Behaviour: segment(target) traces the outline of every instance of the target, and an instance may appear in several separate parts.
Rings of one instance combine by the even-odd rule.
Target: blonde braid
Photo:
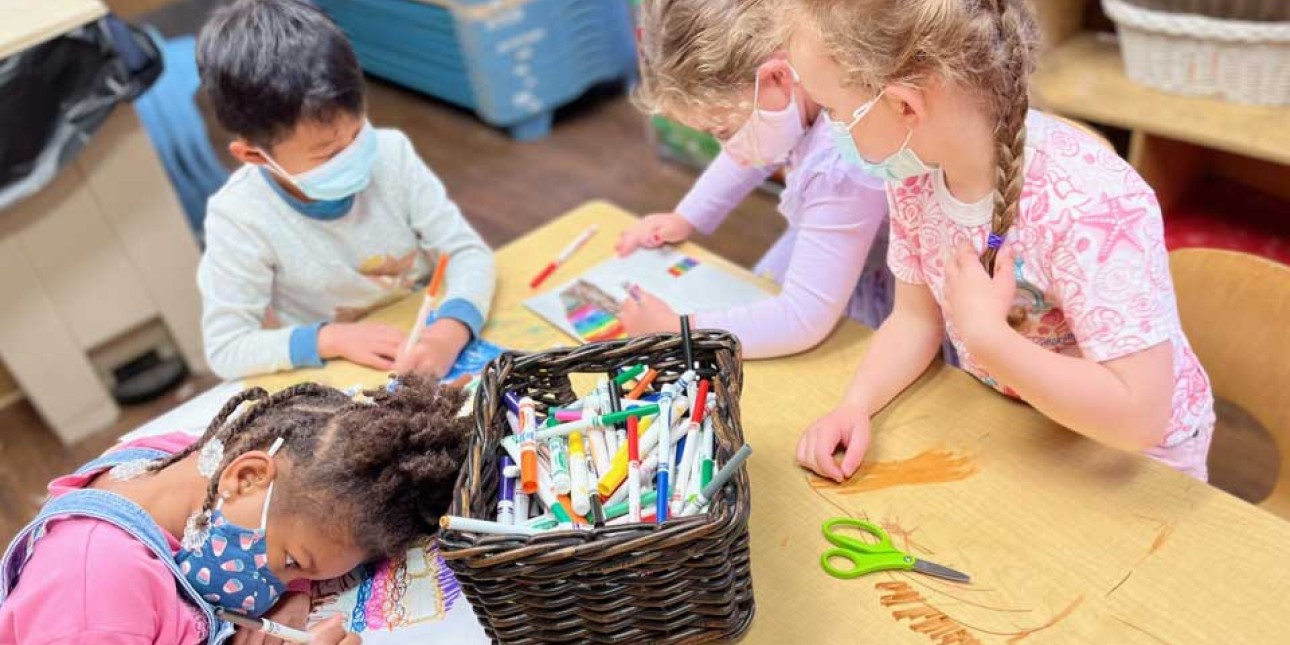
[[[996,172],[991,234],[981,260],[988,273],[993,277],[999,248],[1017,218],[1024,181],[1024,153],[1027,133],[1025,123],[1029,107],[1027,79],[1032,66],[1025,35],[1024,8],[1015,5],[1023,0],[993,0],[993,10],[997,12],[998,27],[1002,64],[999,68],[998,96],[1009,102],[996,107],[995,150]]]

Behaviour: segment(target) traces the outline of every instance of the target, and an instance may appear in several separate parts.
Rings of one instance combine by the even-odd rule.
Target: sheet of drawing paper
[[[626,284],[635,284],[659,297],[680,314],[725,309],[751,303],[771,296],[766,291],[723,270],[670,247],[652,250],[640,250],[625,258],[612,258],[593,267],[584,274],[524,302],[526,307],[568,335],[583,342],[620,338],[625,335],[617,318],[618,308],[627,295]]]

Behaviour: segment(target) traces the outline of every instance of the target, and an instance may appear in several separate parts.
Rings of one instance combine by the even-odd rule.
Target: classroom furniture
[[[491,125],[507,129],[516,140],[533,140],[549,135],[555,109],[575,100],[595,84],[630,81],[635,76],[636,58],[627,0],[315,0],[346,31],[366,72],[471,110]]]
[[[118,106],[87,146],[42,191],[4,211],[0,223],[0,357],[25,394],[63,442],[71,443],[111,424],[119,410],[105,383],[104,367],[144,346],[173,345],[192,371],[205,371],[200,334],[200,303],[195,284],[198,251],[164,171],[130,104]],[[0,27],[0,56],[10,55],[103,16],[105,9],[97,0],[22,0],[5,8]]]
[[[873,421],[873,442],[861,472],[842,486],[819,480],[796,466],[794,457],[799,431],[835,405],[874,333],[845,320],[821,346],[797,356],[746,363],[741,409],[745,438],[757,450],[748,463],[752,489],[751,540],[756,613],[743,643],[938,643],[921,630],[965,630],[971,642],[1000,642],[1027,635],[1026,643],[1187,643],[1262,644],[1282,641],[1290,628],[1290,614],[1268,609],[1290,594],[1290,562],[1284,556],[1290,522],[1141,456],[1111,450],[1057,426],[1026,405],[1001,396],[963,372],[937,363]],[[555,249],[594,222],[601,232],[551,279],[556,285],[611,256],[617,235],[636,220],[608,203],[591,203],[551,222],[497,251],[498,290],[484,337],[509,349],[538,351],[572,342],[521,305],[532,293],[527,281]],[[823,521],[848,514],[880,523],[899,547],[972,575],[972,586],[958,587],[910,574],[878,574],[847,581],[830,578],[820,567]],[[249,383],[277,389],[307,378],[339,387],[384,385],[387,375],[339,361],[324,367],[254,379]],[[374,315],[375,320],[404,327],[414,318],[419,299],[410,298]],[[685,252],[753,280],[759,279],[690,243]]]
[[[1098,7],[1098,0],[1044,0],[1033,2],[1043,30],[1044,51],[1032,83],[1035,107],[1129,132],[1128,160],[1156,191],[1167,212],[1197,180],[1210,176],[1232,181],[1290,200],[1290,106],[1273,107],[1240,105],[1218,99],[1181,96],[1156,90],[1129,80],[1112,27]]]
[[[1290,337],[1286,326],[1290,316],[1290,267],[1256,256],[1230,251],[1206,249],[1181,249],[1169,254],[1183,327],[1194,350],[1211,379],[1215,395],[1241,406],[1267,429],[1277,445],[1281,464],[1274,490],[1259,506],[1290,520],[1290,408],[1285,391],[1290,382]],[[1215,435],[1215,442],[1222,441],[1222,435]]]

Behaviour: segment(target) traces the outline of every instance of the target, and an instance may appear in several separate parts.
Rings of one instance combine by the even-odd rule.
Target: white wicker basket
[[[1189,95],[1214,96],[1241,103],[1260,105],[1290,105],[1290,0],[1101,0],[1106,13],[1117,25],[1128,76],[1136,81],[1166,91]]]

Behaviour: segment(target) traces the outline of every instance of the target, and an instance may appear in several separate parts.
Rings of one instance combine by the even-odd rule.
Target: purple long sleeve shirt
[[[875,302],[857,302],[850,307],[853,312],[882,312],[857,316],[862,322],[875,327],[891,308],[890,288],[865,288],[865,284],[890,284],[884,257],[869,261],[876,237],[886,232],[888,207],[883,184],[842,159],[834,147],[824,119],[818,119],[788,157],[786,187],[780,198],[779,211],[788,220],[789,230],[760,266],[780,282],[783,288],[777,296],[745,306],[696,314],[695,327],[729,330],[740,339],[746,358],[763,358],[795,353],[814,347],[830,333],[854,296]],[[775,166],[760,168],[741,167],[724,152],[708,167],[676,209],[702,233],[711,235],[733,209],[776,170]],[[782,253],[784,245],[792,245],[789,253]],[[873,255],[885,256],[885,248]]]

